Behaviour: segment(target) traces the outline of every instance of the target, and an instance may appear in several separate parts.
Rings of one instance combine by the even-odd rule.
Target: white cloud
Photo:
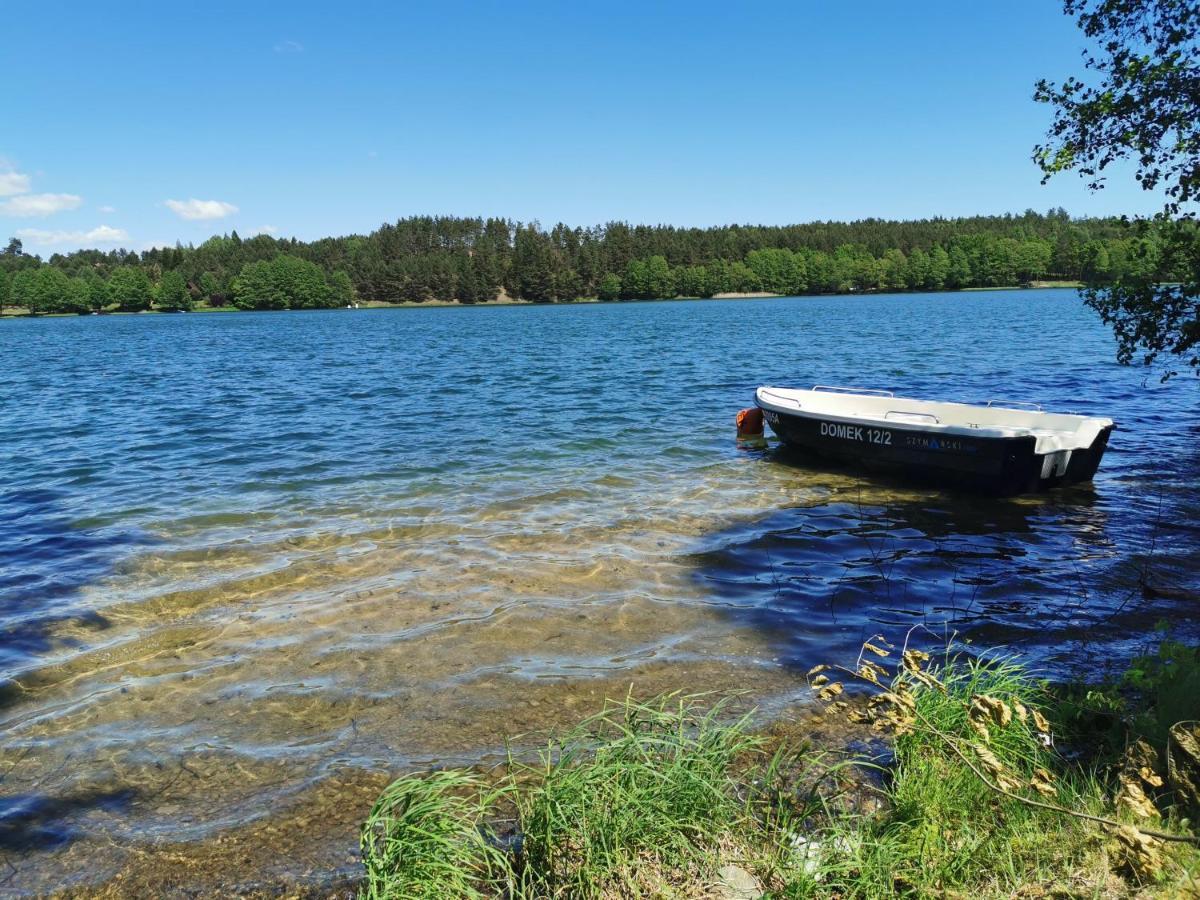
[[[271,225],[264,225],[249,232],[247,236],[266,235],[273,235],[277,234],[279,230],[278,227]]]
[[[116,211],[115,207],[108,205],[103,205],[97,208],[101,213],[115,213]]]
[[[215,200],[200,200],[192,198],[186,201],[169,199],[165,201],[168,208],[184,219],[191,220],[207,220],[221,218],[238,212],[238,207],[227,202]]]
[[[128,240],[129,236],[126,230],[105,225],[101,225],[93,229],[86,233],[85,238],[90,241],[103,242],[115,242]]]
[[[287,39],[289,40],[283,40],[274,45],[275,52],[280,53],[298,53],[303,52],[304,46],[298,41]]]
[[[50,215],[57,212],[78,208],[83,203],[81,196],[70,194],[40,194],[22,193],[0,203],[0,215],[27,217]]]
[[[31,190],[31,180],[29,175],[11,171],[0,172],[0,196],[9,196],[26,193]]]
[[[15,236],[30,243],[46,245],[63,244],[80,244],[117,243],[129,240],[129,236],[126,230],[105,225],[100,225],[88,231],[53,231],[31,228],[17,230]]]

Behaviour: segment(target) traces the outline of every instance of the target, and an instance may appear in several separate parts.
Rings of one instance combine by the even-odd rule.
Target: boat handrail
[[[1044,411],[1041,405],[1030,401],[994,399],[987,401],[987,407],[999,406],[1004,407],[1028,407],[1040,412]]]
[[[934,414],[900,410],[890,410],[884,414],[884,420],[890,420],[893,415],[911,420],[917,418],[932,420],[934,424],[941,424],[940,418]]]
[[[869,394],[890,397],[895,396],[892,391],[852,387],[824,385],[814,385],[811,391],[822,391],[848,393]]]

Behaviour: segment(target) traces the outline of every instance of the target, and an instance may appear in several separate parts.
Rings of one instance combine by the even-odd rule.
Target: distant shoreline
[[[501,295],[495,300],[466,303],[456,300],[407,301],[398,303],[370,300],[361,301],[351,309],[475,308],[522,306],[569,306],[586,304],[622,305],[631,303],[742,299],[778,299],[794,297],[849,297],[895,295],[934,295],[1005,291],[1057,289],[1081,289],[1085,284],[1075,281],[1040,281],[1024,285],[988,287],[970,287],[952,290],[932,291],[874,291],[794,295],[765,292],[725,292],[706,297],[682,297],[627,300],[603,300],[592,298],[538,302]],[[2,307],[0,311],[0,318],[11,319],[38,318],[73,318],[86,317],[92,313],[46,313],[35,315],[20,307]],[[286,312],[307,310],[243,310],[231,305],[218,307],[198,305],[190,313]],[[107,316],[180,315],[176,312],[151,309],[139,311],[107,311],[97,314]],[[349,309],[352,307],[332,307],[332,309]]]

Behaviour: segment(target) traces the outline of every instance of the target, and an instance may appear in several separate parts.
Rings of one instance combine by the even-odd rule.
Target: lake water
[[[102,317],[0,322],[0,731],[0,891],[28,892],[123,877],[132,885],[237,878],[244,887],[353,871],[354,828],[389,773],[436,762],[496,759],[506,740],[574,721],[614,694],[743,689],[770,715],[807,699],[801,673],[816,662],[847,661],[871,633],[900,637],[913,626],[1018,653],[1048,673],[1093,673],[1136,650],[1152,622],[1165,618],[1190,634],[1195,614],[1178,601],[1142,597],[1140,572],[1167,586],[1195,589],[1200,559],[1200,392],[1190,374],[1167,384],[1115,363],[1112,336],[1068,290],[980,293],[563,306]],[[894,388],[898,393],[978,402],[997,397],[1037,400],[1050,408],[1109,416],[1119,423],[1095,484],[1027,498],[989,499],[790,463],[775,453],[737,450],[732,419],[761,383],[806,386],[816,382]]]

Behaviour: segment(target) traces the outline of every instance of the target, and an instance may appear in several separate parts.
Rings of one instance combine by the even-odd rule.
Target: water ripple
[[[608,691],[754,687],[759,699],[796,695],[798,669],[846,657],[868,633],[923,627],[1022,652],[1049,672],[1131,652],[1149,622],[1166,617],[1185,630],[1195,621],[1177,601],[1142,599],[1137,580],[1148,567],[1165,583],[1194,587],[1200,564],[1199,452],[1196,389],[1184,379],[1163,386],[1113,362],[1112,338],[1070,292],[1035,292],[515,308],[109,317],[0,322],[0,427],[9,456],[0,493],[0,764],[0,845],[24,854],[18,891],[111,871],[114,843],[196,839],[243,825],[358,768],[497,753],[505,737],[572,720]],[[1032,398],[1050,407],[1112,416],[1119,424],[1096,484],[1032,498],[984,500],[841,471],[809,469],[733,447],[732,417],[761,383],[802,384],[852,383],[947,399]],[[351,828],[362,811],[339,799],[321,813]]]

